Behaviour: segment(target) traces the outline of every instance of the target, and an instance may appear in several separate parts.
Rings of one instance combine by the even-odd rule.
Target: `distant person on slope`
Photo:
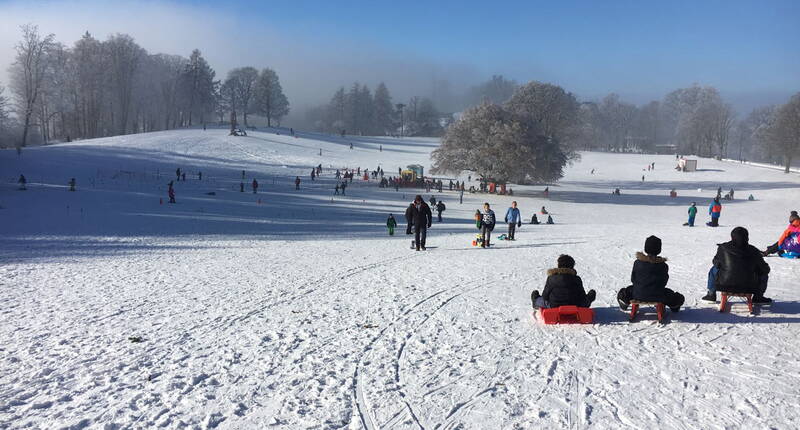
[[[256,194],[259,185],[256,179],[254,178],[252,182],[252,188],[253,194]]]
[[[722,206],[720,202],[719,198],[715,198],[709,206],[709,210],[708,212],[711,217],[711,221],[707,223],[707,226],[714,227],[719,227],[719,219],[721,215]]]
[[[508,240],[515,240],[515,231],[517,227],[521,227],[521,215],[519,210],[517,207],[517,202],[512,200],[511,207],[508,208],[504,218],[506,223],[508,224],[508,232],[507,236]]]
[[[541,223],[540,222],[538,219],[537,215],[534,213],[532,216],[530,223],[531,224],[537,225]]]
[[[482,215],[480,224],[481,232],[481,240],[482,238],[481,247],[486,248],[490,247],[491,234],[495,226],[496,220],[495,213],[491,210],[488,201],[484,205],[484,209],[481,215]]]
[[[24,175],[22,174],[21,174],[18,180],[19,188],[19,190],[26,190],[26,187],[27,181]]]
[[[406,234],[409,235],[414,234],[412,233],[412,229],[414,222],[414,215],[412,211],[413,211],[414,207],[414,203],[413,202],[409,204],[409,205],[405,212],[405,217],[407,226],[406,230]]]
[[[445,204],[440,200],[436,205],[436,209],[438,218],[438,222],[442,222],[442,212],[444,212],[446,208]]]
[[[182,169],[178,168],[176,170],[176,181],[180,181],[181,177],[181,170]]]
[[[767,247],[765,251],[761,252],[764,257],[777,253],[781,256],[782,252],[780,249],[781,242],[780,240]],[[791,211],[789,219],[789,226],[784,232],[781,237],[782,239],[786,235],[789,230],[794,224],[795,219],[800,219],[797,211]]]
[[[394,231],[397,225],[397,223],[395,219],[392,214],[390,214],[387,220],[386,224],[388,229],[389,235],[393,236],[394,235]]]
[[[683,304],[685,299],[683,295],[666,288],[669,278],[667,260],[659,256],[662,246],[661,240],[655,236],[651,236],[646,239],[644,249],[645,253],[637,252],[631,275],[632,285],[619,290],[617,297],[620,308],[625,311],[632,300],[663,303],[674,312],[678,312]]]
[[[538,290],[534,290],[531,295],[531,298],[534,308],[554,308],[562,306],[570,306],[589,307],[596,297],[596,290],[591,290],[587,293],[584,289],[581,278],[577,274],[574,268],[575,262],[571,256],[567,255],[560,255],[557,260],[557,268],[549,269],[545,287],[541,296]]]
[[[71,178],[69,182],[68,181],[69,191],[76,191],[76,182],[75,178]]]
[[[753,293],[753,303],[772,303],[771,299],[764,296],[767,286],[770,268],[757,248],[749,244],[749,232],[743,227],[736,227],[731,232],[731,241],[718,245],[717,252],[713,260],[713,264],[708,274],[707,293],[702,299],[708,301],[716,302],[716,291],[736,293]]]
[[[171,181],[168,185],[168,191],[169,203],[176,203],[175,196],[175,192],[173,186],[173,182]]]
[[[695,222],[695,219],[697,212],[696,202],[692,202],[691,206],[688,209],[688,222],[683,225],[693,227]]]
[[[548,212],[545,207],[546,206],[542,206],[540,213],[540,214],[545,215],[549,214],[548,213]]]
[[[300,180],[299,176],[296,176],[295,182],[296,190],[300,190],[301,178]]]

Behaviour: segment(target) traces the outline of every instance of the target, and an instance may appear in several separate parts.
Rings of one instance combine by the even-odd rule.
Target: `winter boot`
[[[716,293],[714,292],[708,291],[706,295],[702,297],[702,300],[712,302],[716,302]]]
[[[596,291],[593,289],[586,294],[587,307],[590,307],[592,302],[596,299]]]
[[[537,308],[536,303],[537,299],[541,296],[538,290],[534,290],[531,295],[532,305],[532,306],[535,310]]]
[[[762,295],[758,295],[760,296],[753,296],[752,300],[754,304],[768,304],[772,303],[772,299],[764,296]]]

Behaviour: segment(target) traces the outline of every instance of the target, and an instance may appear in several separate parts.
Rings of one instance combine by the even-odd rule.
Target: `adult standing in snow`
[[[490,246],[490,242],[491,234],[495,226],[496,220],[495,213],[491,210],[488,201],[484,205],[484,209],[481,215],[481,220],[480,224],[481,232],[481,240],[482,238],[481,247],[483,248],[487,248]]]
[[[505,217],[505,222],[508,223],[508,234],[507,236],[508,240],[515,240],[515,231],[517,227],[521,227],[521,215],[519,210],[517,207],[517,202],[512,200],[511,206],[507,210]]]
[[[719,219],[721,215],[722,206],[720,202],[719,198],[715,198],[709,206],[709,214],[711,217],[711,221],[707,223],[708,226],[713,227],[719,227]]]
[[[180,181],[181,177],[181,170],[182,169],[178,168],[176,170],[176,181]]]
[[[18,180],[19,188],[19,190],[26,190],[26,187],[27,181],[24,175],[22,174],[21,174]]]
[[[339,195],[339,189],[340,187],[338,181],[335,186],[335,190],[334,195]]]
[[[683,225],[693,227],[694,225],[695,219],[697,212],[696,202],[692,202],[692,203],[688,210],[688,222]]]
[[[202,172],[200,171],[198,171],[198,180],[202,180]]]
[[[429,201],[430,203],[430,207],[436,207],[437,203],[435,196],[431,195],[431,197]]]
[[[669,279],[667,259],[657,256],[661,253],[662,245],[661,240],[655,236],[650,236],[645,240],[644,253],[637,252],[631,275],[632,285],[619,290],[617,298],[620,308],[625,311],[632,300],[662,302],[674,312],[678,312],[683,304],[685,299],[683,295],[665,287]]]
[[[300,190],[300,186],[301,180],[299,177],[300,176],[296,176],[295,182],[296,190]]]
[[[173,182],[171,181],[168,185],[168,191],[169,203],[176,203],[175,196],[175,192],[173,186]]]
[[[313,169],[312,167],[311,176],[311,180],[314,181],[316,176],[316,169]]]
[[[68,183],[69,187],[69,191],[76,191],[76,180],[73,176]]]
[[[431,227],[432,223],[432,213],[430,208],[424,201],[421,195],[416,195],[413,203],[409,208],[410,213],[414,229],[416,251],[426,250],[426,243],[427,229]]]
[[[731,233],[731,241],[718,245],[717,252],[713,260],[713,264],[708,274],[707,293],[702,299],[708,301],[716,301],[716,291],[753,294],[753,303],[772,303],[771,299],[764,296],[767,286],[770,268],[757,248],[749,244],[749,232],[743,227],[735,227]]]
[[[259,185],[256,179],[254,178],[252,182],[252,188],[253,194],[256,194]]]
[[[444,203],[440,200],[436,205],[436,209],[438,218],[438,222],[442,222],[442,212],[444,212],[446,208]]]
[[[346,195],[346,193],[347,181],[343,181],[340,186],[342,195]]]

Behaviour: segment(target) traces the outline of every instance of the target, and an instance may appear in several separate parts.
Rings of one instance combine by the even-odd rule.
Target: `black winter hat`
[[[646,239],[644,249],[646,254],[651,255],[657,255],[661,253],[662,247],[662,242],[657,236],[651,236]]]
[[[575,261],[571,256],[567,255],[560,255],[557,260],[557,264],[558,268],[568,268],[572,269],[575,265]]]
[[[749,241],[749,233],[747,229],[743,227],[737,227],[732,230],[731,234],[731,238],[734,244],[740,247],[744,247],[748,245]]]

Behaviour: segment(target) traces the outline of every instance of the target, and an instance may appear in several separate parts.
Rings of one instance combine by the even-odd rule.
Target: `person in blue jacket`
[[[508,231],[507,240],[515,240],[515,231],[517,227],[521,227],[521,215],[519,210],[517,207],[517,202],[512,200],[511,206],[507,210],[505,217],[505,222],[508,223]]]
[[[719,219],[721,214],[722,206],[720,202],[718,197],[716,197],[709,206],[709,214],[711,217],[711,221],[707,223],[708,226],[713,227],[719,227]]]

